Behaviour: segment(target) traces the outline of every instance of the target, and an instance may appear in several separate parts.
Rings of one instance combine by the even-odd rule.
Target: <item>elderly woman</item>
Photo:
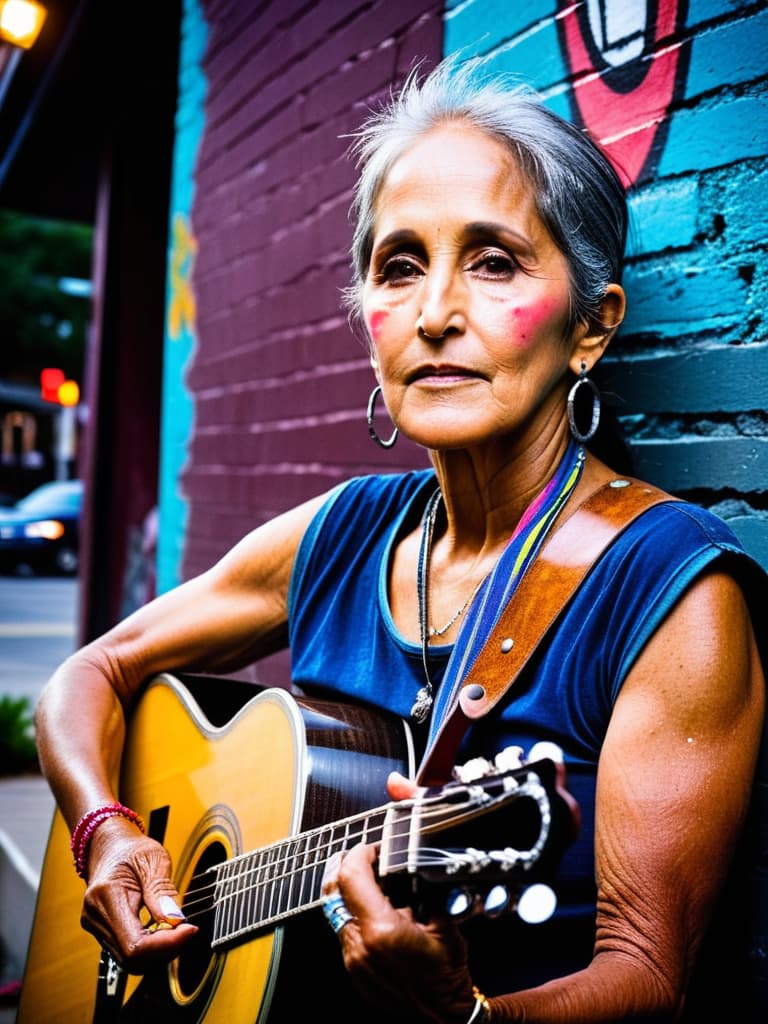
[[[477,66],[447,63],[421,81],[416,77],[360,131],[352,306],[368,332],[375,387],[367,415],[372,438],[389,446],[400,432],[430,452],[431,470],[355,479],[255,530],[207,573],[162,596],[65,662],[45,689],[36,718],[42,763],[70,829],[85,820],[96,825],[75,835],[78,865],[87,880],[83,924],[130,971],[176,956],[195,931],[177,909],[168,856],[115,801],[112,780],[128,711],[147,678],[163,670],[230,671],[291,642],[293,685],[307,693],[331,693],[409,717],[421,754],[450,710],[452,698],[499,614],[511,601],[543,544],[599,486],[615,481],[618,473],[593,453],[600,401],[589,378],[625,314],[620,281],[627,214],[621,185],[611,166],[590,140],[519,89],[485,77]],[[548,922],[527,926],[514,916],[456,924],[438,913],[425,919],[390,901],[378,885],[376,843],[353,845],[327,873],[324,886],[348,978],[370,1020],[581,1022],[679,1019],[697,959],[747,815],[763,720],[765,682],[749,612],[760,574],[724,524],[701,508],[669,499],[636,517],[594,565],[501,705],[466,733],[459,758],[493,757],[505,747],[553,740],[563,752],[568,784],[581,809],[581,832],[560,865],[558,910]],[[374,423],[375,399],[382,399],[396,430],[384,441]],[[416,793],[415,781],[393,774],[389,788],[394,802]],[[347,993],[328,993],[338,1019],[351,1019]],[[171,928],[148,929],[141,908]],[[591,412],[575,408],[580,392],[592,398]]]

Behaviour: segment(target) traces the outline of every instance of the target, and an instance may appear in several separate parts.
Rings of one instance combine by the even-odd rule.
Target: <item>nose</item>
[[[428,269],[423,282],[421,310],[416,324],[417,329],[422,336],[431,340],[441,340],[449,334],[463,332],[466,325],[466,288],[460,269],[446,266],[433,266]]]

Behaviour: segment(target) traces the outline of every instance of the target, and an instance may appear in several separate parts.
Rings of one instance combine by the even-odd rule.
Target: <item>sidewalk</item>
[[[0,777],[0,938],[3,944],[3,958],[0,962],[0,984],[7,985],[21,980],[34,912],[37,889],[54,808],[54,802],[46,781],[39,775]],[[14,1024],[16,1005],[0,1005],[0,1024]]]

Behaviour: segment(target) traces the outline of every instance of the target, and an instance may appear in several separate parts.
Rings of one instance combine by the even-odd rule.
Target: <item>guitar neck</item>
[[[314,829],[230,859],[209,869],[215,878],[213,899],[214,915],[212,946],[216,948],[241,940],[262,929],[272,927],[288,918],[320,905],[322,881],[326,867],[333,856],[361,842],[378,843],[382,840],[388,807],[385,806]]]

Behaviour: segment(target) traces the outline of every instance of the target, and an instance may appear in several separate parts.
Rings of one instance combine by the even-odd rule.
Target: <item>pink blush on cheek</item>
[[[516,306],[511,309],[509,315],[510,326],[512,327],[512,341],[517,343],[520,347],[525,347],[535,340],[535,335],[552,319],[555,312],[555,303],[544,299],[532,307]]]
[[[381,310],[377,310],[372,312],[369,318],[369,329],[373,340],[378,340],[384,322],[388,315],[387,311]]]

